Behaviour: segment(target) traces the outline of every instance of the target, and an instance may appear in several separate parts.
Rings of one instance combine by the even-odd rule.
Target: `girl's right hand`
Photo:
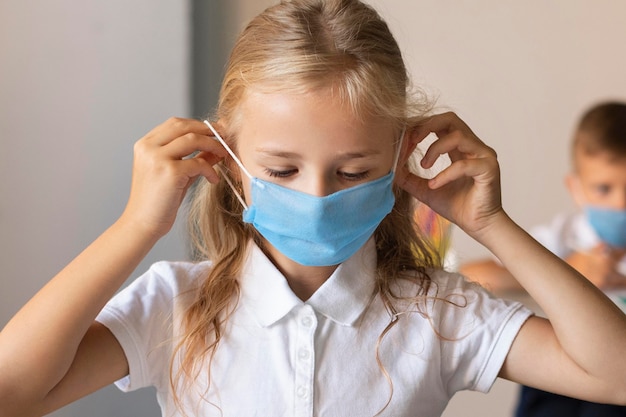
[[[220,178],[212,166],[226,156],[226,150],[214,139],[210,130],[202,121],[190,119],[171,118],[153,129],[137,142],[134,147],[133,171],[130,196],[123,214],[122,219],[140,227],[147,232],[159,237],[165,235],[172,227],[178,210],[190,185],[200,176],[215,184]]]
[[[130,197],[123,215],[64,268],[25,305],[9,322],[0,333],[0,415],[44,415],[84,396],[128,374],[128,365],[122,347],[110,331],[94,320],[103,307],[124,283],[160,237],[170,230],[186,191],[196,178],[203,177],[214,183],[218,177],[212,166],[225,156],[226,152],[212,136],[209,129],[202,121],[173,118],[156,127],[136,143]]]

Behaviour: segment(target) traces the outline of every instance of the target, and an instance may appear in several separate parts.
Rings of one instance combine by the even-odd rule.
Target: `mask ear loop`
[[[221,136],[206,118],[203,122],[207,125],[214,135],[215,139],[221,144],[230,155],[237,164],[242,170],[248,178],[252,179],[253,178],[247,170],[239,159],[229,147]],[[217,170],[219,171],[226,181],[244,208],[248,210],[248,206],[243,198],[237,190],[235,186],[231,180],[229,176],[225,171],[220,165],[216,165]]]
[[[406,125],[404,125],[401,133],[395,155],[394,160],[392,171],[395,174],[397,167],[400,155],[400,150],[401,152],[403,141],[404,143],[404,138],[406,131]]]

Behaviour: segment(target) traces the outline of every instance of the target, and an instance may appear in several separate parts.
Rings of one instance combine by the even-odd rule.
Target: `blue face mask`
[[[596,233],[602,241],[613,247],[620,248],[626,248],[626,210],[619,210],[590,206],[586,206],[584,210],[590,224]]]
[[[280,252],[297,263],[307,266],[327,266],[339,264],[352,256],[372,235],[385,216],[392,210],[395,200],[392,188],[395,169],[399,155],[400,144],[397,148],[392,171],[383,177],[321,197],[315,196],[287,188],[252,176],[208,121],[204,121],[207,125],[251,181],[251,196],[253,203],[248,207],[226,175],[224,176],[244,207],[243,218],[244,222],[253,224],[260,234]]]

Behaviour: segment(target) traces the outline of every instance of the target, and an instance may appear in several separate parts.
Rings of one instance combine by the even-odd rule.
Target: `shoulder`
[[[427,271],[429,277],[431,282],[428,292],[428,297],[447,297],[456,294],[464,294],[469,295],[472,297],[483,295],[487,296],[489,294],[486,289],[476,282],[469,279],[460,273],[448,271],[443,269],[434,269],[434,268]]]
[[[172,352],[172,340],[178,332],[180,320],[195,293],[194,289],[200,284],[201,280],[211,269],[211,263],[169,262],[156,262],[144,273],[115,295],[100,312],[96,320],[108,328],[122,348],[127,359],[130,375],[117,383],[122,390],[126,391],[150,385],[161,387],[167,386],[168,377],[167,364]]]
[[[179,262],[161,261],[155,263],[144,273],[129,285],[129,287],[136,286],[165,290],[169,289],[174,293],[180,293],[195,288],[210,271],[213,265],[208,261],[196,263],[188,262]]]
[[[461,274],[438,270],[432,272],[432,284],[426,302],[427,308],[426,312],[440,335],[445,339],[458,341],[452,349],[464,349],[469,347],[470,351],[480,350],[483,343],[504,346],[500,354],[500,360],[504,360],[504,353],[510,345],[523,324],[533,313],[520,302],[495,296],[478,283],[469,280]]]
[[[212,267],[212,263],[209,261],[196,262],[182,261],[160,261],[151,265],[147,273],[155,274],[164,277],[164,278],[173,277],[184,281],[193,280],[197,277],[210,271]]]
[[[426,314],[432,319],[468,316],[481,320],[488,320],[500,314],[507,316],[507,312],[521,309],[521,304],[494,296],[494,295],[478,283],[470,280],[462,274],[434,268],[426,270],[428,278],[423,287],[422,304]],[[400,284],[402,294],[416,293],[410,287],[416,285],[410,281]]]
[[[432,316],[431,320],[435,323],[443,335],[449,334],[453,337],[465,337],[473,333],[481,340],[488,334],[493,337],[504,329],[515,334],[521,325],[532,313],[519,302],[498,297],[478,283],[469,280],[461,274],[438,270],[432,272],[432,283],[426,303],[428,307],[427,312]]]
[[[118,319],[122,317],[149,317],[151,312],[172,313],[176,306],[181,306],[184,310],[184,306],[195,293],[195,289],[199,287],[204,278],[211,271],[211,262],[194,263],[188,262],[174,262],[162,261],[153,264],[149,269],[117,293],[106,305],[99,318],[113,314]]]
[[[432,346],[431,353],[439,358],[440,371],[452,393],[462,389],[471,389],[486,392],[496,378],[508,351],[523,323],[533,314],[520,303],[496,297],[477,283],[471,281],[460,274],[438,269],[427,270],[430,281],[428,289],[411,310],[400,310],[415,314],[406,314],[406,321],[399,320],[403,334],[419,334],[419,339]],[[403,293],[410,290],[409,283],[403,284]]]

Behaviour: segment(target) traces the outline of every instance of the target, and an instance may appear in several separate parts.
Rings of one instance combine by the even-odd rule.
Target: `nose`
[[[307,182],[306,189],[301,191],[304,191],[305,193],[319,197],[323,197],[331,194],[337,191],[336,187],[331,179],[329,179],[327,175],[321,173],[312,176]]]

